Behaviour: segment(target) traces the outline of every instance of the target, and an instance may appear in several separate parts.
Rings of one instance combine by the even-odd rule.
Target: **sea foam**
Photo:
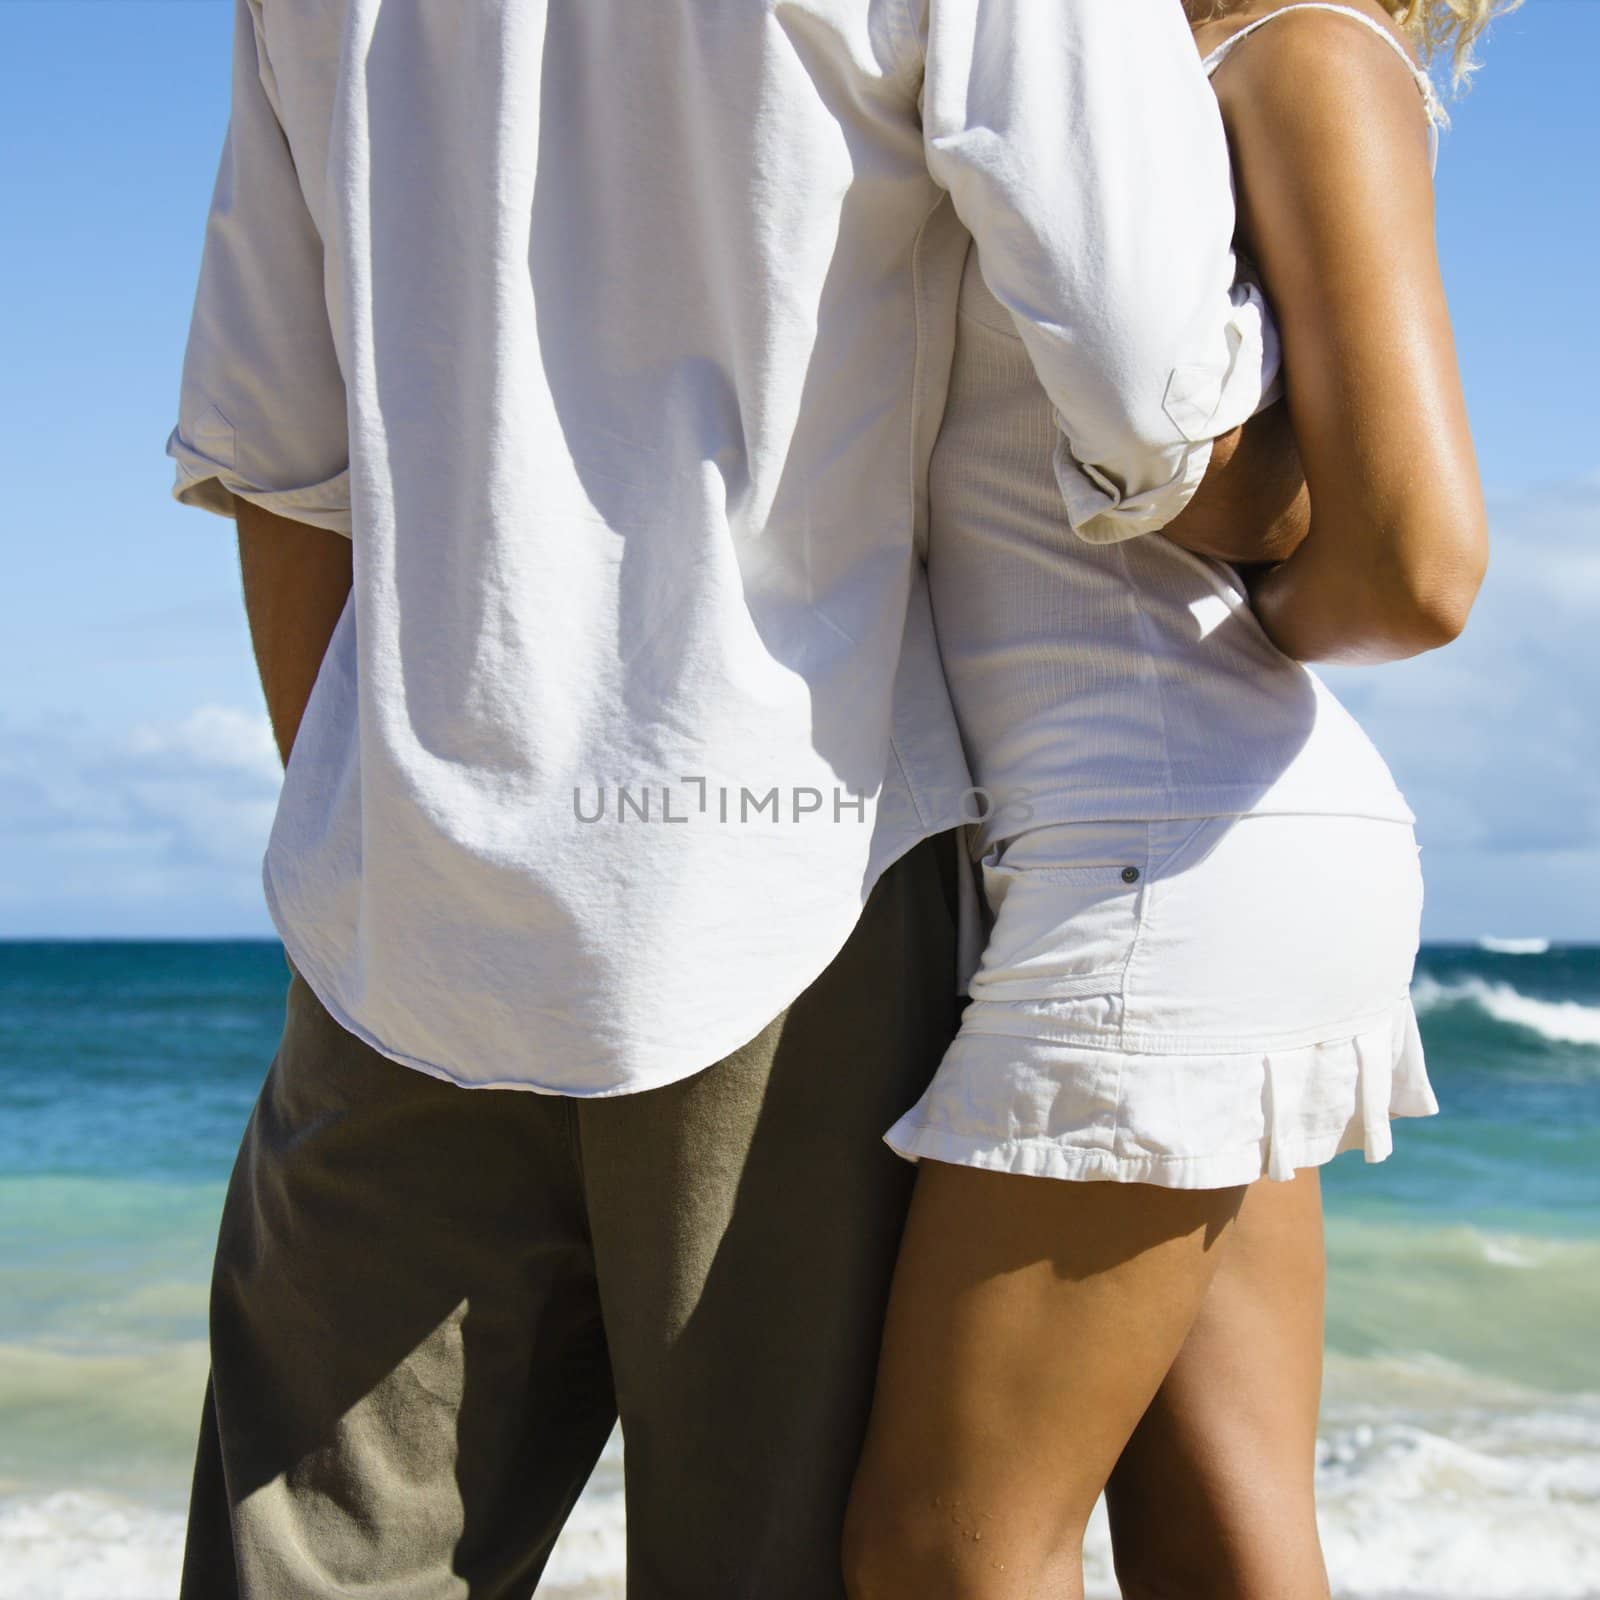
[[[1531,1031],[1551,1042],[1600,1047],[1600,1008],[1575,1001],[1548,1001],[1525,995],[1507,983],[1470,977],[1454,982],[1440,982],[1424,974],[1413,984],[1412,997],[1418,1013],[1424,1014],[1459,1005],[1472,1005],[1499,1022]]]
[[[1336,1595],[1444,1594],[1473,1600],[1579,1600],[1600,1593],[1600,1464],[1591,1422],[1582,1441],[1571,1437],[1570,1419],[1556,1414],[1492,1419],[1451,1438],[1402,1422],[1362,1424],[1324,1434],[1319,1467],[1319,1499],[1324,1546]]]
[[[148,1508],[98,1493],[66,1491],[0,1499],[0,1600],[169,1600],[176,1591],[182,1550],[183,1518],[175,1512]]]
[[[171,1600],[177,1589],[182,1560],[184,1517],[169,1508],[154,1508],[98,1491],[67,1490],[0,1497],[0,1600]],[[551,1559],[539,1591],[542,1600],[621,1600],[625,1567],[625,1529],[621,1494],[591,1486],[576,1506]]]
[[[1337,1600],[1446,1596],[1453,1600],[1591,1600],[1600,1593],[1600,1402],[1585,1396],[1566,1406],[1495,1405],[1456,1414],[1448,1434],[1393,1414],[1388,1393],[1380,1407],[1333,1402],[1319,1444],[1318,1480],[1322,1535]],[[0,1499],[0,1600],[171,1600],[181,1562],[182,1517],[172,1510],[151,1510],[97,1492],[61,1492]],[[625,1511],[615,1475],[603,1469],[577,1505],[540,1586],[540,1600],[622,1600],[625,1568]],[[1104,1506],[1094,1516],[1084,1557],[1088,1600],[1114,1600],[1116,1592]],[[1409,1380],[1440,1399],[1468,1376],[1412,1368]],[[1346,1361],[1340,1383],[1361,1386],[1360,1363]],[[1392,1361],[1386,1385],[1406,1377]]]

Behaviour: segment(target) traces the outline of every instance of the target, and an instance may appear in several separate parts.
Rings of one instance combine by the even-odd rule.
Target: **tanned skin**
[[[1312,13],[1265,29],[1234,52],[1213,79],[1234,154],[1243,249],[1257,262],[1283,338],[1288,408],[1309,488],[1310,527],[1303,544],[1252,587],[1256,612],[1279,648],[1301,660],[1381,663],[1448,644],[1461,632],[1488,562],[1485,510],[1434,238],[1433,188],[1417,91],[1381,40],[1343,18]],[[1281,0],[1252,0],[1196,30],[1202,51],[1281,4]],[[1358,7],[1394,31],[1383,7],[1362,0]]]
[[[1288,558],[1305,541],[1311,526],[1311,501],[1288,408],[1281,399],[1234,431],[1216,440],[1204,479],[1186,508],[1161,531],[1163,536],[1200,555],[1226,562],[1253,576]]]
[[[279,755],[286,764],[328,644],[349,595],[352,582],[352,547],[349,538],[280,517],[242,500],[237,508],[237,530],[244,599],[257,666]]]

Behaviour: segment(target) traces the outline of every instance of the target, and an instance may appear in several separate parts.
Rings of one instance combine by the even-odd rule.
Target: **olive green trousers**
[[[595,1101],[452,1085],[390,1061],[341,1029],[293,973],[284,1033],[244,1136],[224,1205],[211,1299],[211,1378],[204,1401],[181,1600],[523,1600],[534,1593],[554,1541],[619,1416],[624,1439],[629,1600],[838,1600],[840,1522],[868,1412],[884,1303],[914,1171],[882,1145],[881,1133],[919,1097],[955,1030],[953,841],[922,843],[880,880],[847,946],[820,978],[746,1047],[691,1078],[659,1089]]]

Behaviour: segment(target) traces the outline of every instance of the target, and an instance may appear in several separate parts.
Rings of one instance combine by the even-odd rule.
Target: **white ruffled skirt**
[[[1414,836],[1408,823],[1375,818],[1271,814],[1152,822],[1076,823],[1031,829],[995,848],[980,863],[984,944],[961,1029],[924,1096],[885,1136],[900,1155],[1030,1175],[1208,1189],[1281,1178],[1355,1148],[1377,1162],[1392,1150],[1390,1119],[1436,1113],[1408,988],[1419,936],[1421,882]]]

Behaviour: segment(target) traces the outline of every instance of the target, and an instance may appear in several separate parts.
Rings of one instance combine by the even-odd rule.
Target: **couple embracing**
[[[1103,1491],[1126,1596],[1325,1598],[1312,1488],[1324,1289],[1318,1168],[1342,1150],[1388,1155],[1390,1119],[1435,1111],[1407,991],[1422,898],[1411,814],[1378,754],[1305,661],[1386,662],[1445,644],[1461,629],[1484,569],[1484,516],[1432,238],[1431,170],[1442,113],[1422,62],[1440,50],[1462,67],[1489,0],[367,0],[236,0],[231,117],[211,210],[172,453],[179,499],[237,519],[247,613],[286,776],[263,876],[291,969],[284,1034],[244,1136],[221,1221],[183,1600],[526,1600],[613,1425],[622,1422],[633,1600],[1067,1600],[1081,1593],[1084,1524]]]

